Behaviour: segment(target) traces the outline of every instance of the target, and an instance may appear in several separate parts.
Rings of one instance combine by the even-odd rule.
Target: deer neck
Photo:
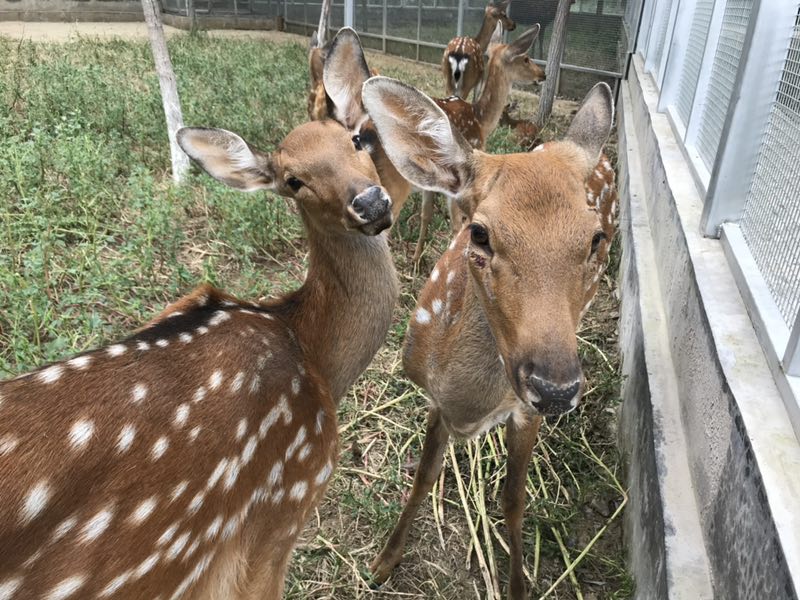
[[[475,104],[474,110],[476,117],[480,124],[484,139],[488,138],[489,134],[497,127],[509,97],[512,85],[512,81],[507,76],[501,66],[497,65],[494,61],[490,61],[486,82],[480,97]]]
[[[372,237],[361,235],[324,232],[316,230],[301,208],[308,236],[309,257],[307,280],[294,296],[287,316],[302,348],[312,363],[318,366],[320,374],[329,384],[334,401],[338,402],[352,384],[364,371],[382,344],[391,322],[393,310],[399,293],[398,281],[385,233]]]
[[[497,23],[495,19],[488,16],[485,16],[480,30],[475,38],[476,42],[480,45],[482,51],[485,53],[489,44],[493,33],[494,33]]]

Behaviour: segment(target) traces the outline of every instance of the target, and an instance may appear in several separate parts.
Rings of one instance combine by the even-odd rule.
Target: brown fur
[[[509,598],[526,599],[521,532],[527,468],[543,414],[563,413],[577,406],[583,383],[575,333],[577,325],[596,291],[614,232],[613,218],[616,202],[613,169],[600,151],[610,131],[613,114],[610,89],[603,84],[592,90],[577,114],[564,142],[546,144],[529,153],[495,156],[470,149],[455,128],[446,129],[447,117],[432,101],[412,88],[382,77],[365,85],[364,100],[400,171],[423,187],[453,194],[471,225],[461,231],[440,259],[420,295],[406,335],[403,363],[409,377],[428,392],[432,403],[422,455],[410,499],[386,545],[371,567],[377,581],[384,581],[399,562],[414,515],[436,479],[449,435],[469,438],[505,421],[507,427],[508,467],[503,492],[503,508],[508,529],[511,560]]]
[[[349,134],[334,122],[301,125],[270,155],[257,152],[248,160],[236,135],[218,130],[182,130],[178,135],[184,148],[217,177],[245,190],[271,187],[297,201],[309,241],[309,276],[299,290],[267,303],[245,302],[205,285],[174,303],[141,330],[122,341],[0,384],[0,585],[18,583],[15,598],[40,598],[71,581],[76,587],[68,598],[95,598],[106,589],[110,598],[264,599],[281,597],[286,564],[307,516],[321,498],[337,457],[336,404],[385,339],[398,289],[385,234],[362,233],[367,225],[353,222],[347,200],[375,187],[377,175],[365,152],[355,152]],[[296,193],[286,186],[289,175],[307,183]],[[126,426],[135,432],[124,444]],[[225,160],[232,147],[234,160]]]
[[[462,36],[454,38],[449,42],[444,52],[441,65],[445,82],[446,96],[455,95],[465,100],[478,83],[482,80],[484,72],[483,54],[487,52],[492,35],[499,22],[506,31],[513,31],[516,26],[514,21],[506,15],[506,10],[510,2],[506,1],[495,5],[490,3],[485,9],[485,16],[478,34],[474,37]],[[456,61],[467,58],[466,66],[458,81],[455,80],[450,58],[454,57]]]

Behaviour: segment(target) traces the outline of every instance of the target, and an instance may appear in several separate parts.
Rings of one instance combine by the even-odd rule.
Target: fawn
[[[400,561],[412,519],[438,476],[448,436],[473,437],[500,423],[507,424],[508,466],[502,501],[510,541],[511,571],[508,597],[516,599],[526,598],[521,535],[527,469],[543,415],[563,414],[577,407],[584,385],[575,332],[580,319],[594,296],[614,232],[613,218],[616,200],[614,172],[601,152],[613,122],[612,92],[606,84],[597,84],[587,95],[563,141],[545,144],[528,153],[493,156],[472,148],[436,103],[415,89],[383,76],[365,82],[362,97],[386,150],[400,172],[418,186],[453,196],[469,221],[437,263],[419,297],[404,340],[403,365],[409,377],[428,392],[431,403],[423,448],[411,495],[389,540],[371,566],[376,582],[383,582]]]
[[[0,383],[0,548],[0,598],[247,599],[279,598],[292,549],[309,512],[320,501],[337,459],[337,403],[383,343],[398,293],[398,284],[384,231],[391,223],[391,203],[366,152],[359,151],[341,125],[329,120],[296,127],[270,155],[256,150],[236,134],[220,129],[183,128],[178,132],[179,145],[213,177],[234,188],[247,191],[270,189],[296,201],[309,243],[309,266],[306,280],[298,290],[265,303],[243,301],[205,285],[177,301],[147,325],[124,340]]]

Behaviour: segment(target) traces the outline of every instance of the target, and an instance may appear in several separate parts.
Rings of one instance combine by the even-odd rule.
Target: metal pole
[[[354,27],[354,0],[344,0],[344,17],[343,15],[344,26],[352,28]]]
[[[387,50],[387,30],[388,8],[388,0],[383,0],[382,7],[382,50],[385,54]]]
[[[457,30],[456,35],[459,36],[463,36],[464,12],[464,5],[467,0],[458,0]]]
[[[416,38],[417,42],[416,47],[416,60],[419,61],[420,59],[420,46],[419,42],[421,41],[421,14],[422,0],[417,0],[418,7],[417,24],[417,33]]]

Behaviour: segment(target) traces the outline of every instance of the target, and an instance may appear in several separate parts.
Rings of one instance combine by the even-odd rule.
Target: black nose
[[[578,375],[569,378],[565,381],[555,381],[551,378],[542,375],[533,363],[528,362],[519,367],[518,374],[520,386],[528,392],[524,395],[539,411],[545,414],[557,414],[571,411],[577,406],[580,396],[582,385],[582,376]]]
[[[385,217],[390,208],[390,199],[380,186],[373,186],[354,197],[351,203],[351,209],[354,215],[364,223],[371,223]]]
[[[460,70],[457,70],[453,73],[455,81],[458,82],[460,78],[461,74]]]

